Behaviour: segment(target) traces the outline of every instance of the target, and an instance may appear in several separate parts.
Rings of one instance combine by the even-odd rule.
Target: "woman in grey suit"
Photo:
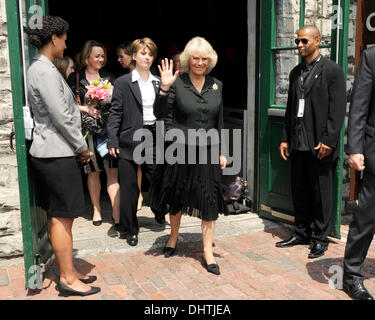
[[[60,279],[57,288],[61,293],[67,295],[72,294],[84,296],[94,294],[100,291],[99,288],[86,285],[96,280],[95,276],[85,276],[75,269],[72,255],[73,249],[72,226],[74,219],[82,214],[85,207],[79,163],[77,162],[77,155],[82,162],[88,162],[92,156],[81,133],[80,114],[75,97],[63,78],[52,62],[57,58],[62,58],[66,46],[67,34],[69,27],[68,23],[59,17],[43,16],[43,28],[26,28],[30,43],[38,49],[39,53],[34,58],[27,75],[28,92],[27,92],[35,123],[33,142],[30,150],[32,167],[35,178],[36,189],[42,197],[38,200],[48,216],[48,233],[60,270]]]

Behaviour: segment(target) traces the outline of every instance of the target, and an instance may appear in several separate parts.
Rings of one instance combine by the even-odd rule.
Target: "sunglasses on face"
[[[295,44],[298,45],[299,45],[300,41],[301,42],[305,45],[309,42],[309,40],[305,38],[301,38],[303,39],[295,39]]]

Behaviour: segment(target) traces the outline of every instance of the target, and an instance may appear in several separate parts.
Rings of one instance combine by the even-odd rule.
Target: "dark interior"
[[[187,41],[196,36],[205,37],[213,46],[219,57],[218,64],[211,74],[224,82],[224,103],[226,107],[247,109],[247,1],[235,1],[230,3],[222,1],[210,0],[197,0],[181,2],[174,0],[133,1],[102,1],[73,0],[58,1],[54,0],[48,2],[49,14],[60,16],[69,22],[70,26],[66,55],[73,57],[78,53],[86,40],[94,39],[103,43],[108,50],[108,62],[106,69],[116,75],[121,74],[121,67],[117,60],[116,49],[119,44],[143,37],[150,37],[157,45],[159,50],[157,59],[171,56],[178,50],[182,51]],[[157,70],[156,65],[152,70]]]

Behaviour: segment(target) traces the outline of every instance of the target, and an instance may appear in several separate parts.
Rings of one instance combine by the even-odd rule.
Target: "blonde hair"
[[[70,60],[71,61],[74,63],[73,59],[67,56],[66,56],[61,59],[57,58],[54,60],[54,64],[65,80],[67,80],[66,72],[69,65]]]
[[[131,49],[132,55],[136,54],[139,50],[143,50],[142,49],[147,47],[151,52],[155,61],[157,54],[157,50],[158,50],[156,45],[150,38],[144,37],[146,38],[137,39],[133,41],[130,47]]]
[[[99,47],[103,49],[105,58],[104,59],[103,67],[106,65],[107,61],[107,52],[105,46],[99,42],[98,42],[94,40],[89,40],[87,41],[86,41],[81,50],[80,57],[80,64],[87,67],[88,62],[87,62],[89,57],[90,57],[93,47]]]
[[[209,60],[209,64],[207,68],[206,74],[209,74],[216,65],[218,60],[218,56],[216,52],[211,45],[207,40],[201,37],[194,37],[186,44],[185,48],[180,57],[181,67],[185,72],[189,72],[190,67],[189,60],[193,55],[198,53],[204,57],[207,57]]]

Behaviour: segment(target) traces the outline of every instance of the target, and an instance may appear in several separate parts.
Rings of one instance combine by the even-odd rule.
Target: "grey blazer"
[[[86,142],[83,137],[81,131],[81,118],[78,104],[74,95],[60,73],[51,61],[40,53],[33,58],[33,62],[27,73],[28,97],[35,124],[32,146],[29,153],[34,157],[39,158],[46,158],[69,157],[77,155],[88,149]]]

